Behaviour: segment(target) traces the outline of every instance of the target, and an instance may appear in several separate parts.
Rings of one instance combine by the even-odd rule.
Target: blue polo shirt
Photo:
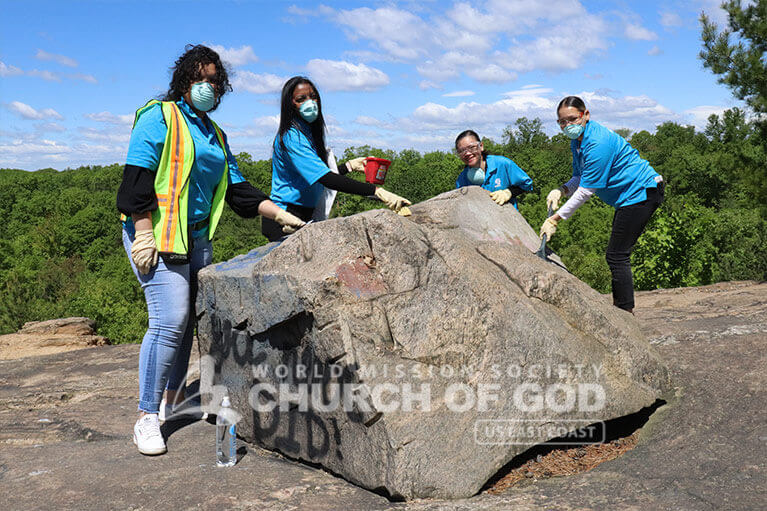
[[[655,179],[658,175],[646,160],[642,159],[637,152],[625,139],[609,129],[594,121],[589,121],[585,127],[582,141],[575,140],[571,141],[571,149],[573,156],[573,176],[581,175],[580,186],[586,188],[594,188],[596,195],[606,203],[616,208],[638,203],[647,199],[646,188],[657,188]]]
[[[270,199],[283,209],[287,209],[287,203],[310,208],[315,207],[323,191],[324,187],[317,181],[323,176],[331,171],[327,165],[318,155],[308,123],[300,119],[283,135],[281,144],[279,134],[275,139],[273,144],[272,167],[272,179]]]
[[[511,160],[503,156],[495,155],[486,155],[486,164],[485,179],[482,188],[491,192],[509,188],[513,186],[519,187],[526,191],[532,191],[532,179],[517,165]],[[456,181],[456,188],[472,185],[467,176],[469,167],[465,166],[463,171],[459,175]],[[517,208],[517,202],[515,197],[511,201],[515,208]]]
[[[228,161],[229,168],[228,181],[233,184],[245,181],[224,135],[225,148],[221,148],[214,127],[208,118],[203,119],[196,115],[186,102],[182,99],[176,103],[183,115],[194,143],[195,156],[187,186],[189,187],[188,223],[193,224],[203,220],[209,216],[214,193],[224,171],[224,160]],[[158,102],[141,115],[132,131],[126,163],[132,165],[143,167],[155,172],[159,164],[165,141],[167,130],[161,106]],[[195,238],[207,235],[207,228],[192,233]]]

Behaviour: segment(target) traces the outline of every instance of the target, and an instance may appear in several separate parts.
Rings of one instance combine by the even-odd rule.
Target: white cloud
[[[101,112],[84,114],[84,117],[95,122],[106,123],[114,125],[118,125],[131,126],[134,119],[134,115],[127,114],[117,115],[107,111],[103,111]]]
[[[382,127],[386,124],[382,121],[373,117],[367,116],[358,116],[354,121],[355,123],[366,126]]]
[[[262,139],[266,136],[274,136],[278,130],[280,119],[280,115],[272,115],[258,117],[254,119],[252,125],[241,127],[227,128],[227,134],[230,139],[239,138],[253,138]]]
[[[0,77],[5,77],[22,75],[24,73],[23,70],[15,66],[9,65],[4,64],[6,63],[0,62]]]
[[[60,82],[61,78],[59,74],[49,71],[43,71],[35,69],[27,72],[28,76],[38,77],[48,81],[53,81]]]
[[[339,24],[345,27],[353,40],[362,39],[368,40],[385,52],[399,59],[411,60],[424,56],[426,47],[432,45],[431,37],[432,33],[427,22],[409,11],[387,6],[373,10],[367,7],[350,10],[332,11],[331,17]]]
[[[727,24],[728,18],[727,12],[721,8],[723,1],[721,0],[696,0],[695,2],[700,10],[704,11],[706,15],[722,29]]]
[[[397,120],[394,124],[407,134],[416,133],[423,136],[453,134],[469,127],[493,138],[501,136],[503,129],[521,117],[541,119],[547,132],[552,135],[560,131],[555,123],[555,109],[561,97],[548,88],[539,87],[511,91],[504,94],[504,99],[490,103],[464,102],[452,107],[430,102],[416,108],[411,115]],[[648,96],[629,96],[617,97],[608,92],[585,91],[578,94],[586,102],[593,119],[611,128],[629,128],[633,131],[652,130],[659,124],[666,121],[679,121],[683,117]]]
[[[480,82],[487,83],[501,83],[517,80],[517,74],[507,70],[496,64],[488,64],[465,70],[466,74],[471,77]]]
[[[628,38],[632,40],[654,40],[658,38],[657,34],[656,34],[648,29],[639,25],[631,23],[628,23],[625,28],[624,35]]]
[[[459,91],[455,91],[443,94],[442,96],[445,97],[462,97],[471,96],[475,95],[475,92],[470,90],[463,90]]]
[[[16,140],[8,144],[0,145],[0,161],[0,165],[7,166],[11,161],[13,165],[18,165],[18,162],[31,161],[32,158],[48,157],[47,158],[60,156],[62,157],[72,152],[72,150],[69,146],[60,144],[59,142],[43,139],[35,142],[27,142]]]
[[[235,92],[242,90],[256,94],[267,94],[281,91],[283,85],[287,79],[276,75],[267,73],[261,74],[256,74],[249,71],[238,71],[231,83]]]
[[[702,130],[707,126],[709,116],[714,114],[722,116],[723,112],[728,109],[727,107],[710,105],[702,105],[683,111],[687,118],[697,129]]]
[[[542,35],[533,41],[512,47],[508,52],[500,55],[500,60],[511,69],[518,72],[527,72],[540,69],[555,72],[577,69],[581,66],[582,62],[589,59],[592,54],[607,48],[607,42],[599,34],[603,29],[599,21],[594,20],[591,25],[597,25],[595,29],[582,33],[568,33],[568,27],[558,27],[552,35]]]
[[[239,48],[229,48],[219,45],[210,45],[210,48],[217,52],[222,60],[226,63],[236,67],[244,65],[251,62],[257,62],[258,58],[250,45],[244,45]]]
[[[503,96],[508,98],[519,97],[526,97],[530,96],[534,97],[543,96],[551,93],[554,89],[542,87],[541,85],[527,85],[522,87],[518,90],[510,91],[502,94]]]
[[[92,75],[79,73],[71,74],[66,75],[67,78],[75,80],[79,80],[94,84],[98,83],[96,78]]]
[[[130,139],[130,129],[125,129],[121,131],[116,131],[112,128],[108,129],[97,129],[85,127],[80,127],[78,130],[84,138],[97,141],[108,142],[115,144],[124,144],[126,147]]]
[[[271,131],[276,132],[279,126],[280,120],[280,115],[273,115],[271,116],[264,116],[258,117],[254,119],[254,124],[258,127],[267,128]]]
[[[647,52],[648,55],[653,56],[657,56],[662,54],[664,50],[661,50],[659,46],[655,45]]]
[[[35,129],[37,133],[52,132],[57,132],[61,133],[66,131],[66,128],[60,124],[55,122],[50,122],[46,123],[40,123],[35,125]]]
[[[69,67],[77,67],[79,62],[69,57],[62,55],[50,53],[40,49],[39,48],[35,57],[36,59],[46,61],[53,61],[59,64]]]
[[[661,12],[660,15],[660,24],[664,27],[668,29],[673,27],[677,27],[682,25],[682,21],[681,17],[677,14],[672,12]]]
[[[442,89],[442,86],[435,82],[427,80],[424,80],[419,83],[419,87],[421,90],[438,89]]]
[[[578,0],[552,0],[546,3],[535,0],[487,0],[483,2],[456,2],[444,13],[428,15],[422,10],[388,6],[375,9],[363,8],[348,10],[327,9],[332,20],[343,27],[353,41],[365,41],[378,50],[380,60],[389,58],[416,63],[416,69],[425,79],[420,86],[424,90],[434,83],[453,79],[465,75],[480,82],[501,83],[515,80],[518,73],[536,70],[559,71],[575,69],[594,54],[604,50],[609,46],[604,34],[610,32],[602,17],[590,14]],[[572,26],[588,26],[587,31],[574,31]],[[507,49],[497,48],[500,43],[509,45]]]
[[[40,120],[48,118],[52,118],[61,120],[65,118],[53,109],[49,108],[38,110],[24,103],[17,101],[13,101],[7,105],[8,109],[26,119],[33,120]]]
[[[318,86],[327,90],[340,91],[362,90],[367,91],[375,90],[389,84],[389,77],[383,72],[378,69],[370,67],[364,64],[354,64],[344,61],[336,61],[320,59],[312,59],[307,64],[307,70],[310,76],[316,81]]]

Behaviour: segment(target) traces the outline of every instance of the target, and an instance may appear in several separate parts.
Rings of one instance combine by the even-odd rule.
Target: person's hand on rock
[[[399,196],[379,187],[377,187],[374,195],[378,198],[392,210],[398,213],[402,207],[408,205],[413,204],[408,200],[403,197]]]
[[[280,209],[275,216],[274,220],[282,226],[283,233],[290,234],[307,224],[304,221],[292,214],[284,210]]]
[[[539,237],[542,239],[545,233],[549,241],[557,230],[558,219],[555,219],[555,215],[546,219],[546,221],[542,224]]]

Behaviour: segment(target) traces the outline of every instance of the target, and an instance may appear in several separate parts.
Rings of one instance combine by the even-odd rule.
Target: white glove
[[[549,241],[555,233],[557,229],[558,220],[553,219],[556,217],[552,216],[552,217],[547,218],[541,227],[539,236],[542,240],[544,233]]]
[[[361,157],[355,158],[346,162],[347,169],[350,171],[360,172],[364,172],[366,163],[368,158],[372,158],[369,156],[367,157]]]
[[[399,212],[402,207],[408,205],[412,204],[409,200],[387,191],[383,188],[377,187],[375,191],[375,196],[378,198],[390,208],[396,212]]]
[[[274,220],[282,226],[283,233],[290,234],[294,233],[297,230],[307,224],[306,223],[294,215],[284,210],[280,209],[275,216]]]
[[[508,202],[512,197],[512,192],[508,189],[502,189],[490,193],[491,199],[499,205],[502,205]]]
[[[134,240],[131,247],[131,257],[139,273],[145,275],[149,273],[153,267],[157,265],[159,255],[152,230],[141,230],[136,232]]]
[[[551,190],[547,196],[546,200],[547,202],[547,209],[554,211],[559,208],[559,203],[562,198],[564,194],[564,190],[560,186],[559,188]]]

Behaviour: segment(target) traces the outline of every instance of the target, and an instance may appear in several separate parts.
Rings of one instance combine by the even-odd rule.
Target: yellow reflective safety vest
[[[167,128],[167,132],[154,183],[154,188],[158,204],[158,208],[152,212],[153,233],[158,250],[167,262],[186,262],[190,246],[190,234],[188,224],[188,184],[195,157],[195,146],[186,119],[175,102],[152,100],[136,111],[134,126],[142,114],[159,102]],[[225,154],[224,163],[225,167],[222,177],[217,186],[211,204],[208,239],[212,238],[223,211],[225,194],[228,184],[228,161]],[[211,120],[221,147],[226,152],[223,133],[216,123]]]

